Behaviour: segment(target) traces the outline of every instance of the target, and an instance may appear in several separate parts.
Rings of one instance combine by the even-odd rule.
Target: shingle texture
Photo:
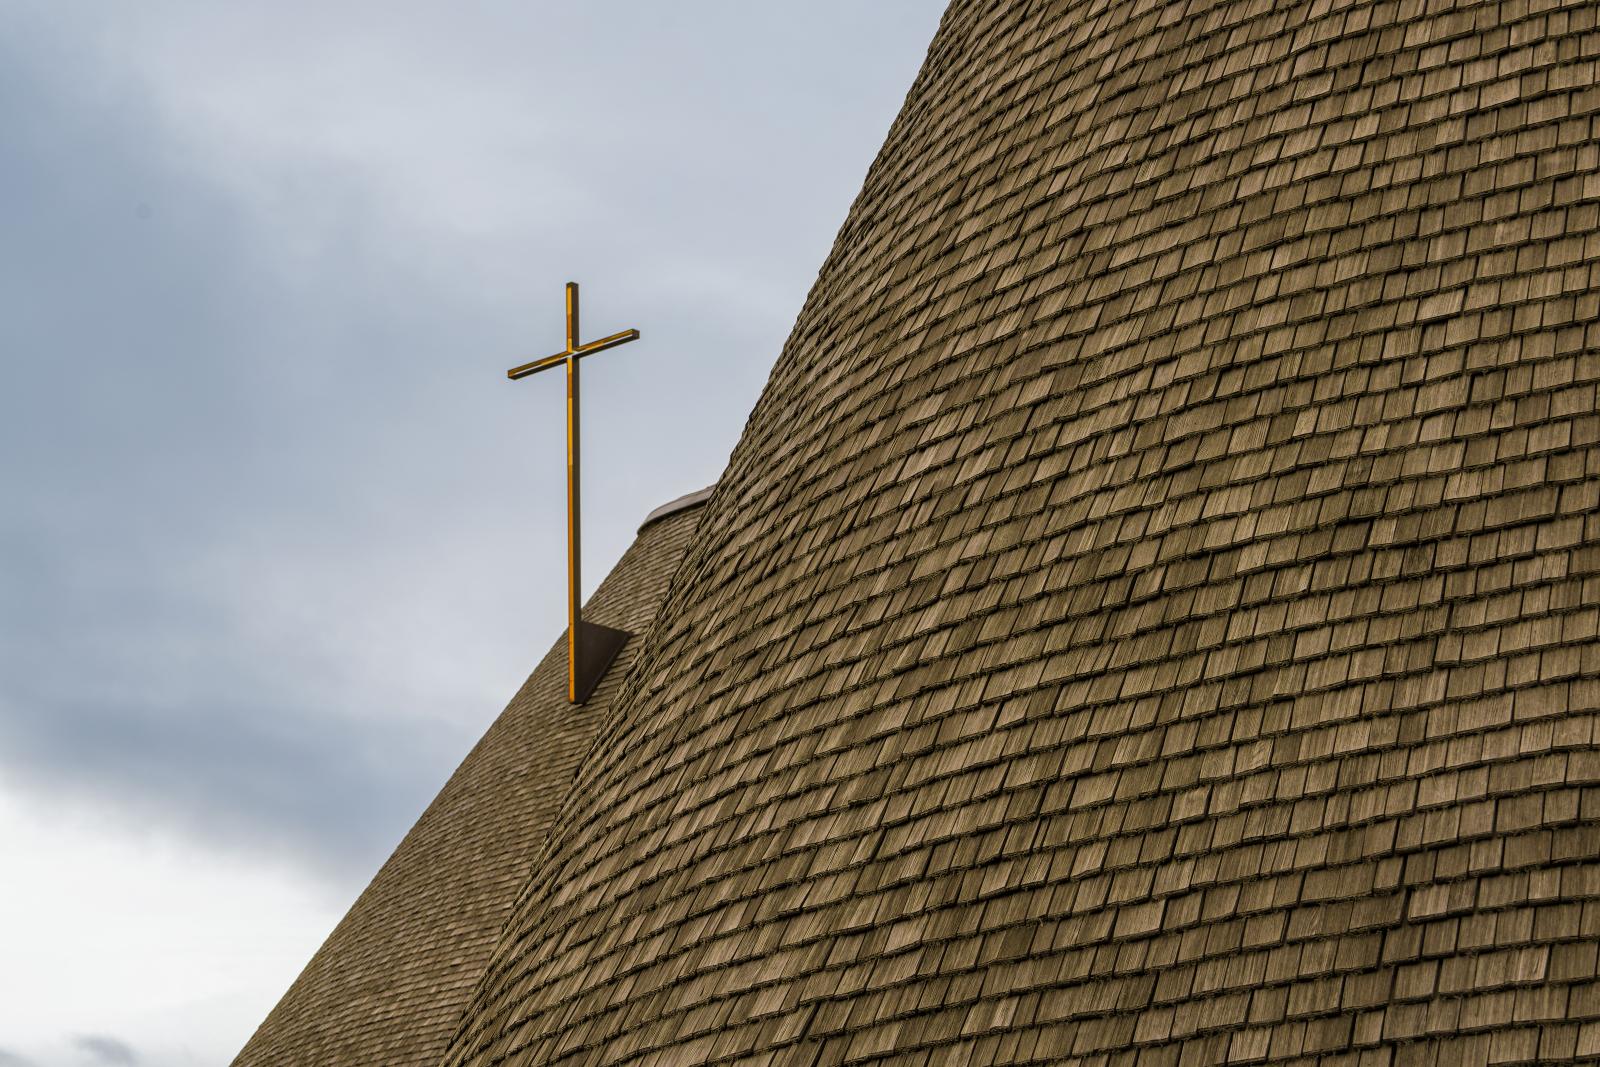
[[[818,279],[651,632],[601,727],[445,1061],[451,1065],[734,1064],[1422,1065],[1551,1063],[1600,1056],[1600,749],[1600,412],[1600,4],[1545,1],[956,0]]]
[[[234,1067],[436,1067],[570,782],[575,768],[641,642],[637,636],[625,646],[591,701],[581,708],[566,702],[566,640],[558,642],[465,760],[237,1058]],[[646,527],[591,598],[584,616],[640,634],[647,630],[703,508],[677,512]]]

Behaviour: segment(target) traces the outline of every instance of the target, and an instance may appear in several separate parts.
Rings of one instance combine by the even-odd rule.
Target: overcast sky
[[[587,334],[639,327],[644,339],[585,364],[585,553],[591,590],[652,507],[716,479],[935,30],[943,0],[603,0],[451,4],[0,1],[0,1001],[0,1066],[225,1065],[563,626],[561,393],[558,376],[507,383],[505,368],[562,346],[561,283],[583,282]]]

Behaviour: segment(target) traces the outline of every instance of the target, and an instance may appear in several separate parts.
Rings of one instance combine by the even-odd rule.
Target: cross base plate
[[[632,635],[626,631],[579,620],[577,669],[573,676],[573,702],[580,705],[588,701],[617,655]]]

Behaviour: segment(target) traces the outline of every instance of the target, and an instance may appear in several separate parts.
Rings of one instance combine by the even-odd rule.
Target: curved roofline
[[[655,522],[677,513],[702,505],[711,495],[716,486],[713,485],[679,497],[655,509],[649,513],[638,528],[639,533]]]

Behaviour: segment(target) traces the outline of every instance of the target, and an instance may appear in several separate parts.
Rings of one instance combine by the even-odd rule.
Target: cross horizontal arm
[[[546,369],[564,364],[568,357],[568,353],[563,352],[530,362],[507,371],[508,379],[517,380]]]
[[[641,336],[637,329],[629,329],[589,343],[583,344],[574,350],[572,354],[578,356],[584,356],[636,340]]]
[[[507,372],[508,378],[516,380],[562,364],[571,356],[581,357],[592,354],[636,340],[641,336],[637,329],[629,329],[577,347],[569,352],[559,353],[539,359],[512,369]]]

